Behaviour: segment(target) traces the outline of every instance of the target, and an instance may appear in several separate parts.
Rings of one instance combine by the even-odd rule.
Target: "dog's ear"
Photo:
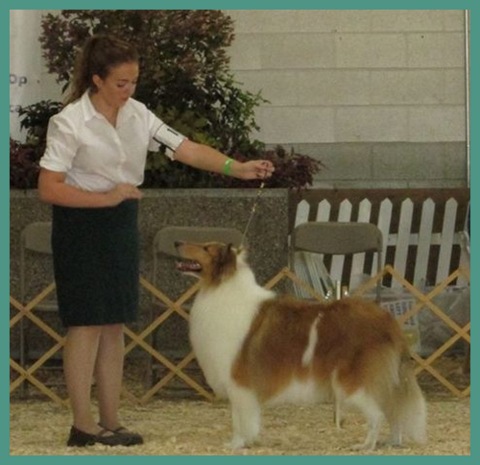
[[[247,250],[248,248],[244,245],[240,245],[237,250],[237,255],[242,257],[245,259],[247,259]]]
[[[227,243],[229,244],[225,244],[225,245],[221,250],[221,252],[220,257],[222,261],[225,261],[229,256],[233,247],[233,244],[231,243]]]
[[[230,254],[231,248],[231,244],[223,244],[223,246],[219,247],[218,250],[217,254],[214,260],[219,264],[223,264],[227,261]]]

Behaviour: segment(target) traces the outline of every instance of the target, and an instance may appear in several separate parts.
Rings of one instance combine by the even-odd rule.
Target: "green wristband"
[[[231,174],[231,166],[234,160],[230,158],[228,158],[225,162],[223,168],[223,174],[230,176]]]

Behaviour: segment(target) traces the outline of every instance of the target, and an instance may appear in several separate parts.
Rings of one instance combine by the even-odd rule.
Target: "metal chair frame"
[[[325,222],[316,221],[297,224],[292,233],[290,243],[289,262],[292,269],[294,264],[296,252],[306,252],[324,255],[352,255],[360,253],[374,252],[377,256],[377,269],[378,273],[382,273],[383,263],[383,238],[381,230],[375,225],[371,223],[351,222]],[[326,278],[327,282],[321,282],[325,288],[332,288],[333,283],[327,272]],[[381,289],[381,280],[377,281],[376,296],[377,301],[380,301]]]

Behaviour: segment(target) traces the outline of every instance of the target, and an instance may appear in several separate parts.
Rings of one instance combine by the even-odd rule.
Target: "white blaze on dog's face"
[[[201,279],[203,285],[208,286],[218,285],[224,280],[232,276],[237,268],[237,256],[239,251],[230,244],[225,244],[217,242],[202,243],[202,244],[182,242],[176,245],[178,251],[182,257],[188,259],[188,262],[182,262],[177,264],[177,269],[183,272],[194,276]]]

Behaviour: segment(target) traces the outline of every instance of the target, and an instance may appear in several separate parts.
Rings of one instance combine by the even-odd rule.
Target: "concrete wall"
[[[465,20],[463,10],[381,10],[283,10],[225,10],[235,22],[236,38],[230,51],[232,68],[237,79],[251,92],[260,91],[269,102],[259,108],[256,115],[260,130],[255,136],[268,144],[282,144],[322,160],[329,167],[317,177],[317,185],[339,187],[463,187],[467,181],[465,95]]]
[[[287,263],[287,256],[289,225],[288,210],[289,194],[287,189],[275,189],[263,190],[259,196],[257,189],[144,189],[139,211],[139,221],[141,256],[141,273],[147,278],[151,278],[153,257],[152,251],[154,235],[165,226],[231,227],[236,228],[243,233],[251,215],[252,207],[256,202],[256,208],[246,235],[249,252],[249,261],[255,271],[258,280],[262,285],[279,272]],[[51,217],[51,207],[40,202],[36,190],[10,190],[10,277],[12,294],[19,299],[19,273],[20,233],[25,226],[34,221],[49,221]],[[173,260],[160,271],[159,282],[166,282],[165,288],[178,288],[178,292],[184,291],[184,284],[192,281],[189,277],[185,282],[175,269],[175,260]],[[39,290],[52,278],[44,273],[38,273],[37,279],[45,283],[39,283]],[[38,289],[32,289],[34,296]]]
[[[162,190],[146,189],[139,210],[139,220],[141,255],[140,274],[153,283],[153,240],[156,232],[167,225],[186,226],[233,227],[244,233],[255,200],[258,204],[246,235],[249,252],[249,260],[259,283],[263,285],[287,265],[288,233],[289,224],[288,211],[289,194],[286,189],[264,190],[259,198],[255,189],[168,189]],[[11,190],[10,198],[10,295],[20,301],[20,233],[26,225],[34,221],[49,221],[51,217],[51,207],[39,201],[36,190]],[[29,301],[48,285],[53,279],[53,271],[50,257],[43,257],[36,254],[27,254],[27,268],[26,281],[28,285],[25,302]],[[184,276],[175,269],[175,259],[164,256],[155,280],[159,288],[174,301],[195,282],[194,278]],[[145,328],[159,309],[150,294],[142,288],[140,295],[140,316],[137,328]],[[172,345],[175,340],[184,344],[189,339],[176,337],[176,331],[180,331],[180,326],[171,327],[167,324],[161,333],[163,343]],[[63,331],[56,313],[44,313],[40,316],[59,332]],[[11,351],[16,353],[18,346],[18,324],[11,331]],[[42,333],[31,326],[43,344],[52,345],[51,339],[42,337]],[[181,318],[181,331],[186,335],[186,322]],[[17,310],[11,310],[11,316],[15,315]],[[282,291],[282,287],[278,286],[277,290]]]

